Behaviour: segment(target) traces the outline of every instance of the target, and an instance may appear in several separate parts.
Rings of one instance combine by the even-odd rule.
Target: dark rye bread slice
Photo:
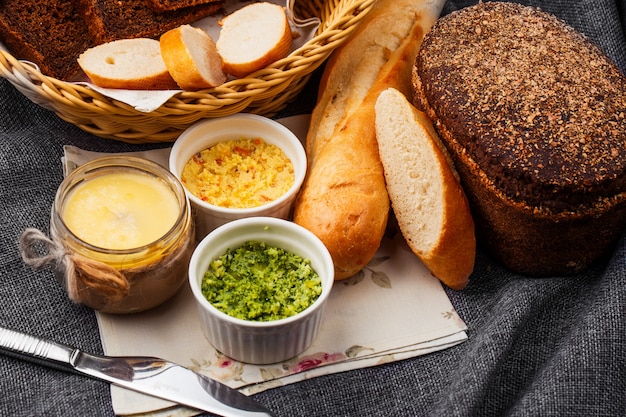
[[[154,38],[171,29],[184,24],[188,24],[217,13],[225,5],[223,0],[213,2],[162,13],[157,12],[147,6],[146,0],[80,0],[87,20],[89,24],[90,33],[100,44],[123,38]]]
[[[181,9],[187,7],[196,6],[221,1],[219,0],[147,0],[147,5],[154,10],[158,12],[164,12]]]
[[[78,56],[90,47],[117,39],[143,37],[157,37],[166,31],[181,24],[190,23],[218,12],[223,5],[223,0],[170,12],[158,13],[148,8],[145,0],[122,1],[112,0],[99,1],[95,0],[46,0],[35,2],[28,0],[0,0],[0,40],[16,58],[31,61],[38,65],[43,74],[62,80],[70,80],[81,71],[77,61]]]
[[[67,80],[73,77],[80,69],[76,60],[79,54],[95,44],[89,34],[87,25],[82,16],[76,10],[75,1],[67,0],[46,0],[35,2],[28,0],[1,0],[0,5],[0,40],[16,58],[32,61],[39,66],[42,73],[63,80]]]
[[[478,234],[487,248],[511,269],[531,275],[569,274],[580,270],[607,251],[623,230],[626,216],[626,79],[616,66],[590,41],[556,18],[537,9],[512,3],[487,2],[458,11],[441,19],[425,37],[414,68],[415,104],[427,112],[452,155],[475,213]]]

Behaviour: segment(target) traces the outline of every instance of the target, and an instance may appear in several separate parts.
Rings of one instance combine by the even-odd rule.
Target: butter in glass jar
[[[51,213],[50,236],[55,248],[63,253],[63,262],[56,262],[55,274],[73,300],[105,313],[129,313],[143,311],[160,305],[178,292],[186,280],[189,260],[194,247],[194,231],[189,203],[181,183],[164,167],[142,158],[124,156],[98,158],[79,167],[64,179],[57,191]]]

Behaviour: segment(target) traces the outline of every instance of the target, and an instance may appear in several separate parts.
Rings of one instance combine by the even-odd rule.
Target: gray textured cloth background
[[[462,292],[446,291],[469,328],[469,341],[439,353],[367,369],[322,377],[261,393],[254,397],[283,416],[622,416],[626,415],[626,242],[622,237],[613,254],[583,274],[568,278],[531,279],[509,273],[479,251],[471,284]],[[51,203],[61,179],[62,145],[69,144],[96,151],[126,151],[149,147],[96,138],[63,121],[50,112],[31,103],[5,80],[0,78],[0,325],[18,329],[97,353],[102,353],[94,312],[70,302],[49,271],[34,272],[23,264],[18,253],[18,237],[25,228],[34,227],[47,231]],[[0,416],[112,416],[108,384],[0,356]],[[557,15],[599,44],[624,72],[626,68],[626,6],[623,1],[595,0],[525,1]],[[311,111],[315,89],[312,85],[288,114]],[[445,5],[445,13],[476,2],[452,0]]]

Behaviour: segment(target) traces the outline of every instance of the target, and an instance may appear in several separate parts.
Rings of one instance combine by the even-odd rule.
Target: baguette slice
[[[244,77],[288,55],[292,42],[292,34],[284,8],[280,5],[264,2],[251,4],[235,11],[222,20],[220,35],[217,41],[217,49],[223,60],[223,68],[225,72],[239,78]]]
[[[473,220],[466,197],[462,189],[450,158],[427,116],[413,107],[403,94],[392,88],[381,91],[375,106],[376,115],[375,124],[380,156],[383,164],[387,189],[400,229],[410,248],[433,274],[450,288],[457,290],[465,287],[473,270],[476,252],[476,244]]]
[[[78,63],[85,73],[95,85],[105,88],[148,90],[177,89],[177,84],[170,75],[161,56],[160,48],[158,40],[143,38],[137,38],[113,41],[90,48],[81,54],[78,59]]]
[[[222,61],[217,51],[215,43],[209,34],[203,30],[189,25],[182,25],[163,34],[160,38],[160,49],[163,60],[171,76],[183,90],[196,90],[215,87],[225,82],[227,78],[221,67]]]

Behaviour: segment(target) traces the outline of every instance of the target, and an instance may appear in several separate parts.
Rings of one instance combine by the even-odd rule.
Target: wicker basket
[[[156,110],[149,113],[141,112],[128,105],[104,96],[86,87],[62,81],[44,75],[32,66],[19,61],[9,53],[0,50],[0,75],[8,80],[30,100],[54,112],[62,119],[98,136],[133,143],[168,142],[175,140],[183,130],[198,120],[244,112],[273,116],[291,102],[303,88],[311,75],[326,59],[354,30],[373,5],[375,0],[314,0],[295,2],[295,13],[300,18],[319,17],[322,23],[314,37],[287,57],[245,78],[230,81],[216,88],[177,94]]]

